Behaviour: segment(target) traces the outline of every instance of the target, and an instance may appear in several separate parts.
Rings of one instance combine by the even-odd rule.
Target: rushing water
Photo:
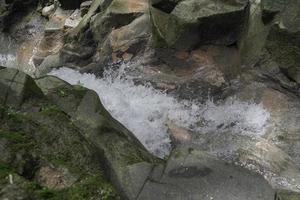
[[[212,132],[222,132],[225,128],[237,134],[258,135],[263,134],[269,115],[261,105],[247,103],[236,100],[229,100],[222,104],[218,105],[209,100],[204,104],[200,104],[190,101],[179,101],[163,92],[159,91],[148,85],[135,85],[131,78],[124,75],[124,69],[127,65],[123,65],[118,72],[106,71],[103,78],[98,78],[92,74],[82,74],[77,71],[67,68],[61,68],[57,70],[53,70],[50,74],[58,77],[72,84],[80,84],[97,92],[104,105],[112,115],[134,133],[139,140],[145,145],[147,149],[156,155],[162,157],[168,154],[171,146],[167,123],[170,121],[178,126],[199,134],[206,134]]]

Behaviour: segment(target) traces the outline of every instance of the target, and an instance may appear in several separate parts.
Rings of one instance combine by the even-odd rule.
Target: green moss
[[[9,166],[5,164],[0,162],[0,178],[1,180],[5,177],[10,173],[12,172],[12,171]]]
[[[68,156],[68,154],[59,153],[54,155],[53,154],[47,155],[45,156],[47,160],[51,162],[53,165],[58,166],[56,167],[62,166],[66,167],[70,172],[70,173],[79,175],[83,175],[85,173],[85,169],[84,171],[81,167],[82,166],[76,165],[70,161],[70,156]]]
[[[10,148],[14,151],[24,150],[27,151],[34,149],[36,146],[36,145],[33,139],[29,137],[24,133],[20,132],[13,132],[0,129],[0,138],[4,138],[8,140],[10,144]]]
[[[22,114],[19,114],[21,113],[11,108],[7,108],[5,109],[4,110],[4,116],[8,118],[10,120],[16,123],[21,123],[23,122],[23,118]]]
[[[128,165],[131,165],[137,163],[145,161],[145,158],[143,158],[143,155],[137,151],[137,153],[129,153],[125,155],[126,157],[126,162],[127,160],[126,164]]]
[[[25,190],[35,199],[45,200],[47,199],[52,200],[57,199],[59,198],[59,194],[56,192],[45,187],[43,187],[34,182],[26,182],[24,186]]]
[[[64,199],[80,200],[85,199],[89,199],[96,196],[99,197],[104,200],[109,200],[118,199],[118,196],[114,188],[105,180],[102,177],[98,176],[90,176],[86,178],[77,183],[71,188],[63,194]]]
[[[64,113],[55,105],[48,105],[46,106],[41,107],[41,108],[40,112],[45,115],[50,116],[60,115]]]
[[[114,188],[105,180],[99,176],[93,176],[91,175],[74,184],[71,188],[60,191],[54,191],[44,187],[42,187],[35,183],[31,182],[26,185],[26,191],[30,192],[35,199],[46,200],[59,200],[63,199],[70,200],[87,200],[92,199],[111,200],[115,200],[120,199],[117,194]]]
[[[279,198],[280,196],[280,200],[300,200],[300,194],[298,193],[287,191],[281,191],[279,192],[278,193]]]
[[[79,85],[75,85],[77,86],[71,86],[73,87],[67,86],[62,86],[57,88],[57,92],[60,97],[67,97],[71,95],[72,95],[76,98],[82,99],[85,94],[86,94],[87,90],[87,89]]]

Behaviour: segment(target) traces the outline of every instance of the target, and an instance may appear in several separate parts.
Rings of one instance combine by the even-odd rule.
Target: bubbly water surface
[[[145,145],[147,149],[159,157],[163,157],[169,153],[171,146],[167,123],[170,121],[178,126],[200,134],[207,134],[211,132],[222,132],[223,129],[229,129],[237,134],[244,134],[259,135],[263,134],[269,114],[262,105],[252,104],[235,100],[229,100],[222,104],[218,105],[209,100],[204,104],[200,104],[190,101],[179,101],[163,92],[159,91],[148,85],[135,85],[132,79],[124,74],[124,69],[127,65],[123,65],[118,72],[106,71],[104,77],[98,78],[92,74],[82,74],[75,70],[63,67],[63,68],[53,70],[50,74],[58,77],[72,84],[80,84],[97,92],[103,104],[111,114],[131,131],[135,134],[138,139]]]

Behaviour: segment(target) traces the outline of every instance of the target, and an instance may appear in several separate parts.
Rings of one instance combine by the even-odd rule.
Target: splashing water
[[[80,84],[97,92],[103,104],[111,114],[131,131],[135,134],[138,139],[145,145],[147,149],[159,157],[163,157],[169,153],[171,146],[170,138],[168,132],[167,122],[171,121],[177,125],[186,129],[203,134],[214,132],[220,132],[225,129],[229,129],[237,134],[243,134],[260,135],[264,133],[264,129],[269,115],[261,105],[247,103],[234,100],[230,100],[221,105],[217,105],[210,100],[205,104],[200,104],[190,101],[179,101],[163,92],[159,91],[148,85],[135,85],[132,79],[124,74],[125,64],[118,72],[106,71],[103,78],[98,78],[92,74],[82,74],[77,71],[64,67],[59,69],[53,70],[50,74],[58,77],[72,84]]]
[[[15,64],[16,57],[14,55],[10,54],[0,54],[0,66],[4,66],[8,67],[13,66],[14,62]]]

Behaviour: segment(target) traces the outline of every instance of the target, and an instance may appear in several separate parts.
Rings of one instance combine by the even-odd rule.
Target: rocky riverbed
[[[124,199],[233,200],[300,200],[300,61],[300,1],[284,0],[97,0],[90,1],[78,0],[44,0],[10,1],[0,0],[0,66],[0,108],[0,199],[53,199]]]

